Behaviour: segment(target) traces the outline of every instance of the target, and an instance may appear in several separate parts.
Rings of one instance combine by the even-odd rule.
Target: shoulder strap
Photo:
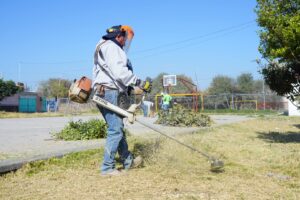
[[[101,51],[101,47],[107,40],[105,40],[103,41],[96,46],[96,49],[94,53],[94,64],[98,64],[98,52],[103,60],[104,60],[103,55]],[[102,69],[103,67],[99,65]],[[100,53],[101,52],[101,55]]]
[[[113,82],[117,89],[119,89],[117,82],[122,85],[125,85],[119,81],[117,81],[117,80],[113,75],[113,74],[106,69],[101,65],[100,64],[98,61],[98,53],[99,55],[103,61],[104,59],[104,58],[103,54],[101,50],[101,46],[108,40],[104,40],[104,41],[98,44],[95,51],[94,56],[94,64],[99,66],[104,73],[106,73],[106,74]]]

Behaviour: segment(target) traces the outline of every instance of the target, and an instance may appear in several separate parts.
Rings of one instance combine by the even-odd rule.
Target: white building
[[[294,105],[295,104],[298,105],[297,104],[299,105],[300,102],[293,102],[295,103],[294,104],[291,102],[292,101],[288,101],[288,115],[291,116],[300,116],[300,109],[298,108],[296,108],[298,107]]]

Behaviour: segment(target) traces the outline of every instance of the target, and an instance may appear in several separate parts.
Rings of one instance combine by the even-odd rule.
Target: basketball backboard
[[[177,80],[176,75],[164,75],[163,78],[163,85],[164,87],[171,86],[176,86],[177,84]]]

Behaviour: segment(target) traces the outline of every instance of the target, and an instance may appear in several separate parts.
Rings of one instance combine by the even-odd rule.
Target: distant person
[[[143,101],[142,105],[143,109],[144,117],[149,117],[150,116],[151,108],[153,107],[154,103],[150,101]]]
[[[162,108],[164,111],[168,111],[169,110],[172,99],[172,97],[167,93],[163,93],[162,100]]]

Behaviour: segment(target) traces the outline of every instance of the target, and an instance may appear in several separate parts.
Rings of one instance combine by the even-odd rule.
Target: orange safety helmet
[[[126,32],[128,39],[132,39],[134,36],[134,32],[132,28],[130,26],[126,25],[122,25],[120,29],[121,29],[122,32]]]
[[[123,48],[126,53],[128,53],[132,40],[134,36],[134,32],[133,30],[130,26],[126,25],[122,25],[120,29],[121,29],[121,31],[126,33],[125,36],[125,44]]]
[[[134,32],[132,28],[130,26],[126,25],[120,25],[116,26],[112,26],[112,27],[107,29],[106,32],[107,34],[102,37],[102,38],[106,40],[111,39],[116,37],[120,34],[124,36],[125,38],[125,45],[123,46],[123,50],[127,53],[129,50],[130,45],[132,40],[134,36]]]

